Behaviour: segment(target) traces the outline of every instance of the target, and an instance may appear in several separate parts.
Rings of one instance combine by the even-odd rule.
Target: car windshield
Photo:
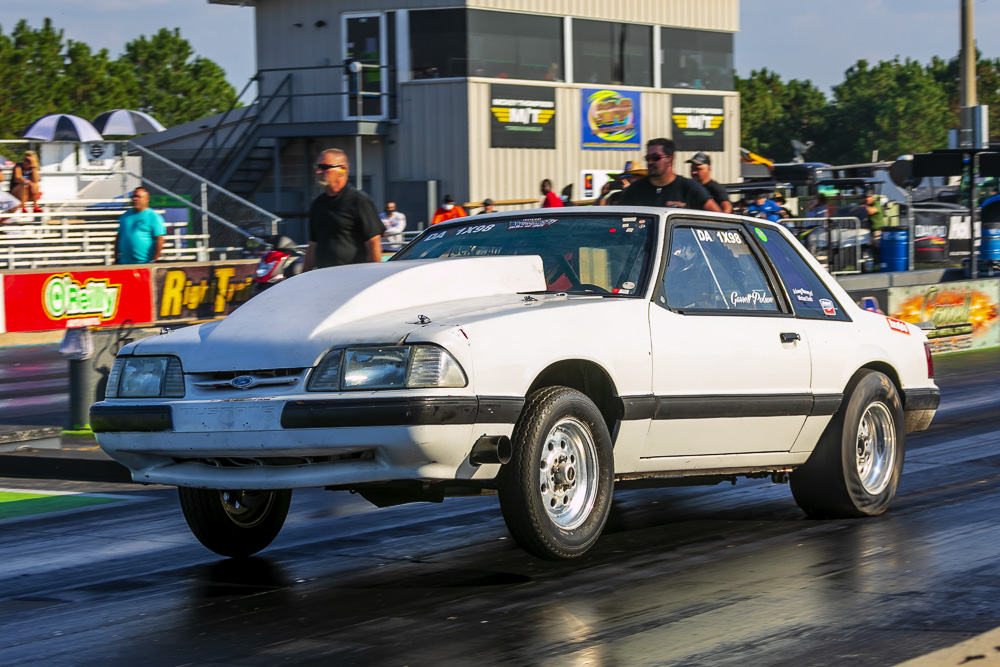
[[[655,218],[650,216],[562,215],[546,213],[542,215],[516,215],[482,221],[472,219],[440,230],[431,229],[394,256],[391,261],[472,256],[537,255],[542,258],[548,292],[629,295],[643,294],[648,279],[656,234]]]

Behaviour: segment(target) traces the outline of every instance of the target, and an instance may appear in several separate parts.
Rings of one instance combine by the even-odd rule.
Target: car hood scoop
[[[251,299],[222,321],[175,331],[168,335],[141,340],[136,351],[141,354],[180,354],[186,372],[236,370],[312,366],[331,344],[362,342],[388,342],[418,326],[419,307],[468,299],[546,290],[541,258],[537,256],[504,256],[417,260],[349,265],[307,272],[278,284]],[[369,341],[358,341],[348,325],[391,312],[400,312],[406,330],[371,331]]]

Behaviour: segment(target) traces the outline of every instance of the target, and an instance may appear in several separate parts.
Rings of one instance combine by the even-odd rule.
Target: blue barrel
[[[885,272],[908,271],[908,229],[900,227],[882,227],[881,235],[879,271]]]
[[[987,261],[1000,262],[1000,223],[996,222],[984,223],[982,227],[982,238],[980,250],[980,257],[982,261]]]

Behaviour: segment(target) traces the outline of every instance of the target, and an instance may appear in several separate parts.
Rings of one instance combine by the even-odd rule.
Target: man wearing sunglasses
[[[349,182],[349,164],[346,154],[338,149],[327,149],[319,155],[315,169],[318,184],[325,190],[311,204],[309,216],[309,242],[304,265],[305,270],[350,264],[381,261],[381,236],[385,230],[373,201],[368,195],[352,187]]]
[[[647,142],[646,158],[648,175],[629,186],[623,193],[620,201],[621,205],[689,208],[720,212],[720,208],[705,189],[698,183],[675,173],[674,166],[675,144],[671,139],[659,138]]]

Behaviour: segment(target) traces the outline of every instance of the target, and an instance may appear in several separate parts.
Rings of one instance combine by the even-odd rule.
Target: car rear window
[[[796,316],[802,318],[850,321],[849,317],[822,281],[797,250],[780,232],[768,228],[754,227],[754,232],[765,250],[786,288]]]

